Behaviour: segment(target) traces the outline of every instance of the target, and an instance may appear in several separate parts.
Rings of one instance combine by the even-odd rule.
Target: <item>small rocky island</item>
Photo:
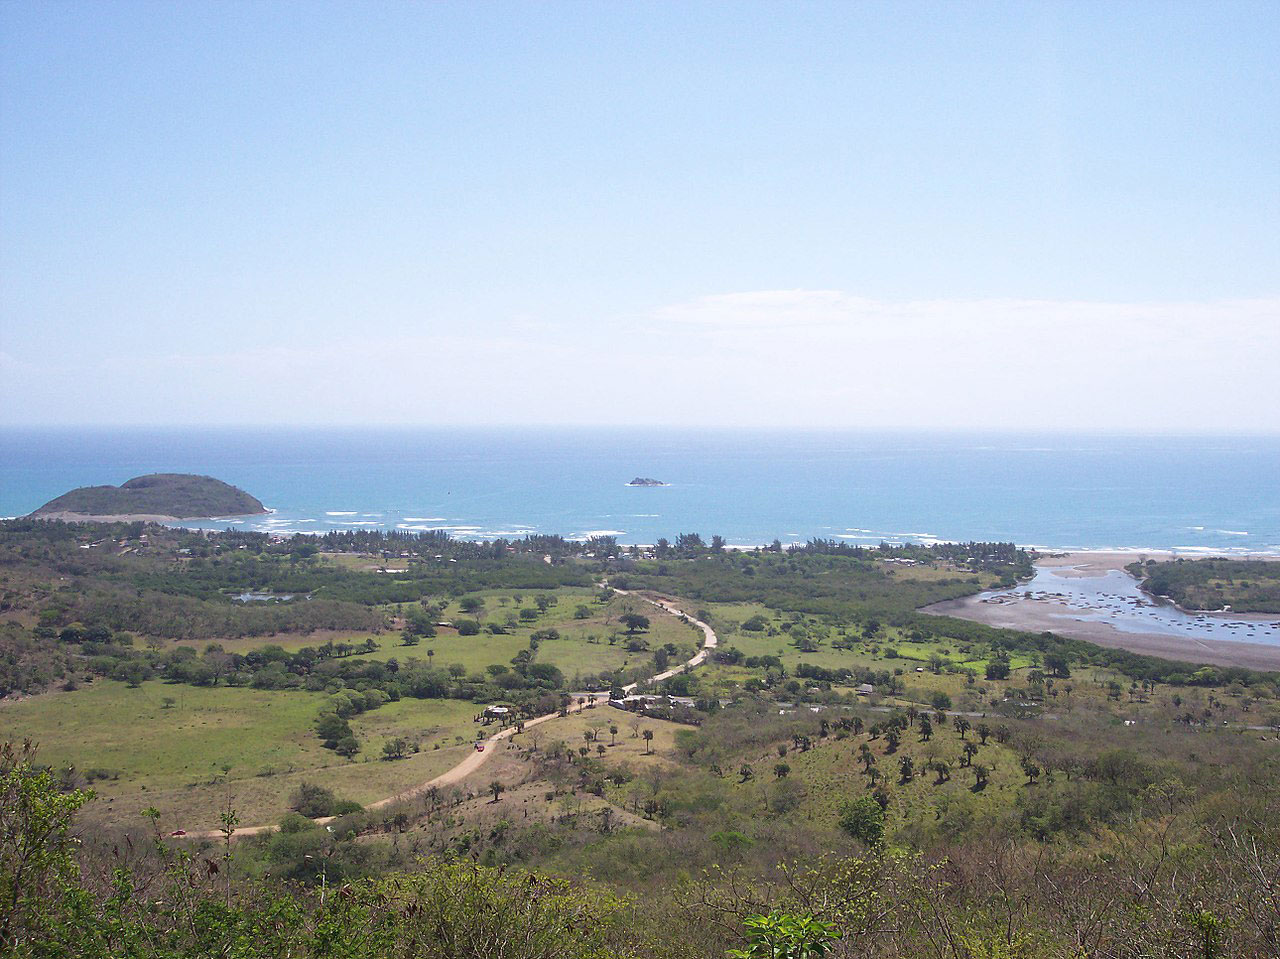
[[[260,501],[243,490],[211,477],[189,474],[151,474],[131,479],[119,486],[94,486],[75,489],[52,500],[30,514],[33,518],[72,521],[125,521],[144,520],[160,522],[176,520],[265,514],[268,510]]]
[[[632,486],[645,487],[658,487],[667,486],[667,483],[652,478],[640,477],[636,477],[626,485]]]

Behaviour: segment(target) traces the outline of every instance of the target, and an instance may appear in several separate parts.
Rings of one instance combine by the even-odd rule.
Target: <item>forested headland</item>
[[[1228,609],[1237,613],[1280,613],[1280,562],[1270,560],[1210,558],[1198,560],[1177,559],[1163,562],[1153,561],[1132,564],[1126,569],[1142,581],[1143,588],[1154,595],[1172,600],[1185,609],[1214,611]]]

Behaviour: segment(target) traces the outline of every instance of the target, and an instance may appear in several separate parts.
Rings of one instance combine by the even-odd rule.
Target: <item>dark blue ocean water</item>
[[[19,515],[76,486],[121,482],[144,472],[203,472],[247,489],[276,512],[238,522],[239,527],[282,532],[375,527],[408,529],[445,528],[466,539],[551,531],[575,538],[608,531],[626,543],[647,543],[682,532],[719,533],[736,545],[835,537],[862,544],[907,540],[1009,540],[1028,545],[1085,548],[1138,547],[1280,552],[1280,437],[1164,437],[803,433],[640,430],[10,430],[0,431],[0,515]],[[625,484],[637,474],[667,481],[666,488],[632,488]]]

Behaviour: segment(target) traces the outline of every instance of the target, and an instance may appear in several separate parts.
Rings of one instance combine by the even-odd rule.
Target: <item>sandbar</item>
[[[1062,636],[1091,642],[1104,647],[1124,649],[1136,653],[1198,664],[1233,666],[1265,671],[1280,670],[1280,646],[1229,640],[1201,639],[1187,636],[1119,630],[1107,623],[1069,618],[1077,610],[1065,603],[1019,596],[1003,603],[984,603],[977,595],[933,604],[920,610],[925,613],[958,617],[996,627],[1032,632],[1052,632]],[[1179,554],[1166,550],[1102,552],[1085,551],[1040,556],[1036,566],[1057,568],[1059,576],[1100,576],[1139,561],[1175,559]],[[1236,613],[1233,618],[1273,622],[1279,617],[1272,615],[1243,616]],[[1243,558],[1224,553],[1228,558]]]

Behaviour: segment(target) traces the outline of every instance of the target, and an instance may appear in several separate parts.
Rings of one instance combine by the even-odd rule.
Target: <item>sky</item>
[[[1280,432],[1280,5],[1265,3],[704,3],[315,3],[0,3],[0,425],[647,425],[794,428]]]

